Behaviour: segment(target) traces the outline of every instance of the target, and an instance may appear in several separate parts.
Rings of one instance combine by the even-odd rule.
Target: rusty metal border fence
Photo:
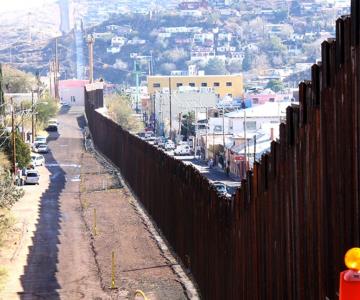
[[[343,255],[348,248],[359,245],[359,123],[360,56],[359,45],[360,3],[354,0],[352,4],[352,16],[341,17],[336,23],[336,38],[322,43],[322,62],[312,66],[312,80],[300,84],[300,105],[287,108],[287,123],[280,126],[280,141],[272,143],[270,153],[263,156],[243,182],[233,201],[219,198],[207,180],[197,170],[178,161],[126,131],[106,117],[95,111],[101,102],[102,93],[86,92],[86,115],[96,147],[119,167],[124,177],[184,263],[191,271],[198,284],[203,299],[327,299],[337,299],[339,273],[343,267]]]

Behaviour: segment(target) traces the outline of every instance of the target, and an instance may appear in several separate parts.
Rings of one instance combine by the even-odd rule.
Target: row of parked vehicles
[[[45,165],[45,159],[43,155],[49,152],[49,149],[47,143],[47,136],[35,136],[34,142],[31,146],[32,153],[31,154],[31,159],[30,163],[27,168],[24,168],[21,172],[20,180],[20,184],[39,184],[40,177],[40,173],[37,169],[37,167]],[[48,121],[48,125],[46,129],[48,131],[58,131],[58,124],[57,120],[53,119]]]
[[[40,177],[40,173],[37,169],[37,167],[45,165],[45,159],[43,155],[41,155],[49,152],[49,151],[47,143],[47,137],[45,136],[36,136],[31,148],[32,148],[31,159],[30,163],[28,167],[23,169],[22,172],[22,180],[24,184],[39,184]]]
[[[142,132],[144,133],[139,133],[138,136],[149,143],[157,147],[166,151],[174,151],[174,155],[178,156],[185,155],[193,155],[193,151],[189,144],[186,142],[180,142],[176,144],[171,140],[161,136],[162,137],[156,137],[154,133],[152,132]]]

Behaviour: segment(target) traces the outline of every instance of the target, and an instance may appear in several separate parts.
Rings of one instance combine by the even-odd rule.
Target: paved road
[[[194,158],[193,154],[192,156],[176,156],[174,157],[180,160],[181,160],[186,164],[191,164],[195,167],[205,176],[210,180],[213,181],[220,181],[224,183],[228,188],[229,193],[233,194],[234,193],[235,193],[236,188],[240,186],[240,181],[233,177],[228,177],[224,171],[217,167],[213,168],[209,168],[207,164],[203,161],[199,159]],[[169,152],[168,151],[169,155],[173,155],[173,152]]]
[[[85,227],[82,221],[80,211],[79,191],[80,161],[82,151],[82,135],[77,121],[82,112],[71,109],[68,113],[63,112],[57,117],[60,124],[58,133],[51,133],[49,143],[50,153],[46,154],[46,167],[50,173],[50,183],[48,189],[42,194],[37,225],[33,240],[33,246],[30,247],[26,265],[21,279],[21,283],[23,292],[19,293],[20,299],[83,299],[106,298],[100,286],[95,261],[90,248],[89,237],[86,233]]]

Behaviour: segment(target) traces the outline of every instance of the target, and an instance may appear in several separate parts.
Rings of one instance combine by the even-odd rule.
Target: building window
[[[221,125],[215,125],[214,128],[214,132],[222,132],[223,129]]]
[[[226,82],[226,86],[232,86],[232,82]]]
[[[189,83],[190,88],[191,87],[195,87],[195,83]]]
[[[249,130],[256,130],[256,121],[247,121],[246,124],[246,129]]]
[[[201,83],[202,88],[203,87],[207,87],[207,83]]]
[[[232,98],[232,94],[228,94],[228,96]]]
[[[153,87],[156,88],[160,88],[160,83],[153,83]]]
[[[218,82],[214,82],[213,86],[215,87],[219,87],[220,85],[220,83]]]
[[[183,84],[181,83],[177,83],[176,86],[179,87],[183,86]]]
[[[259,99],[257,98],[253,98],[253,104],[258,104],[259,103]]]
[[[274,102],[276,100],[273,98],[269,98],[269,102]]]

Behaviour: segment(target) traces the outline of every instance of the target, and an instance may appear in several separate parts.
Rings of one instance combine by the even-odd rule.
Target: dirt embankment
[[[102,287],[114,296],[127,298],[133,296],[136,290],[143,290],[149,299],[188,299],[186,292],[177,274],[173,272],[174,261],[169,261],[163,254],[133,203],[135,200],[127,188],[121,185],[116,174],[112,174],[91,154],[85,153],[82,158],[81,181],[80,190],[83,216],[87,227],[92,237],[92,247],[99,270]],[[114,253],[115,263],[115,273],[112,272],[112,253]],[[116,289],[111,291],[112,280],[114,277]]]

